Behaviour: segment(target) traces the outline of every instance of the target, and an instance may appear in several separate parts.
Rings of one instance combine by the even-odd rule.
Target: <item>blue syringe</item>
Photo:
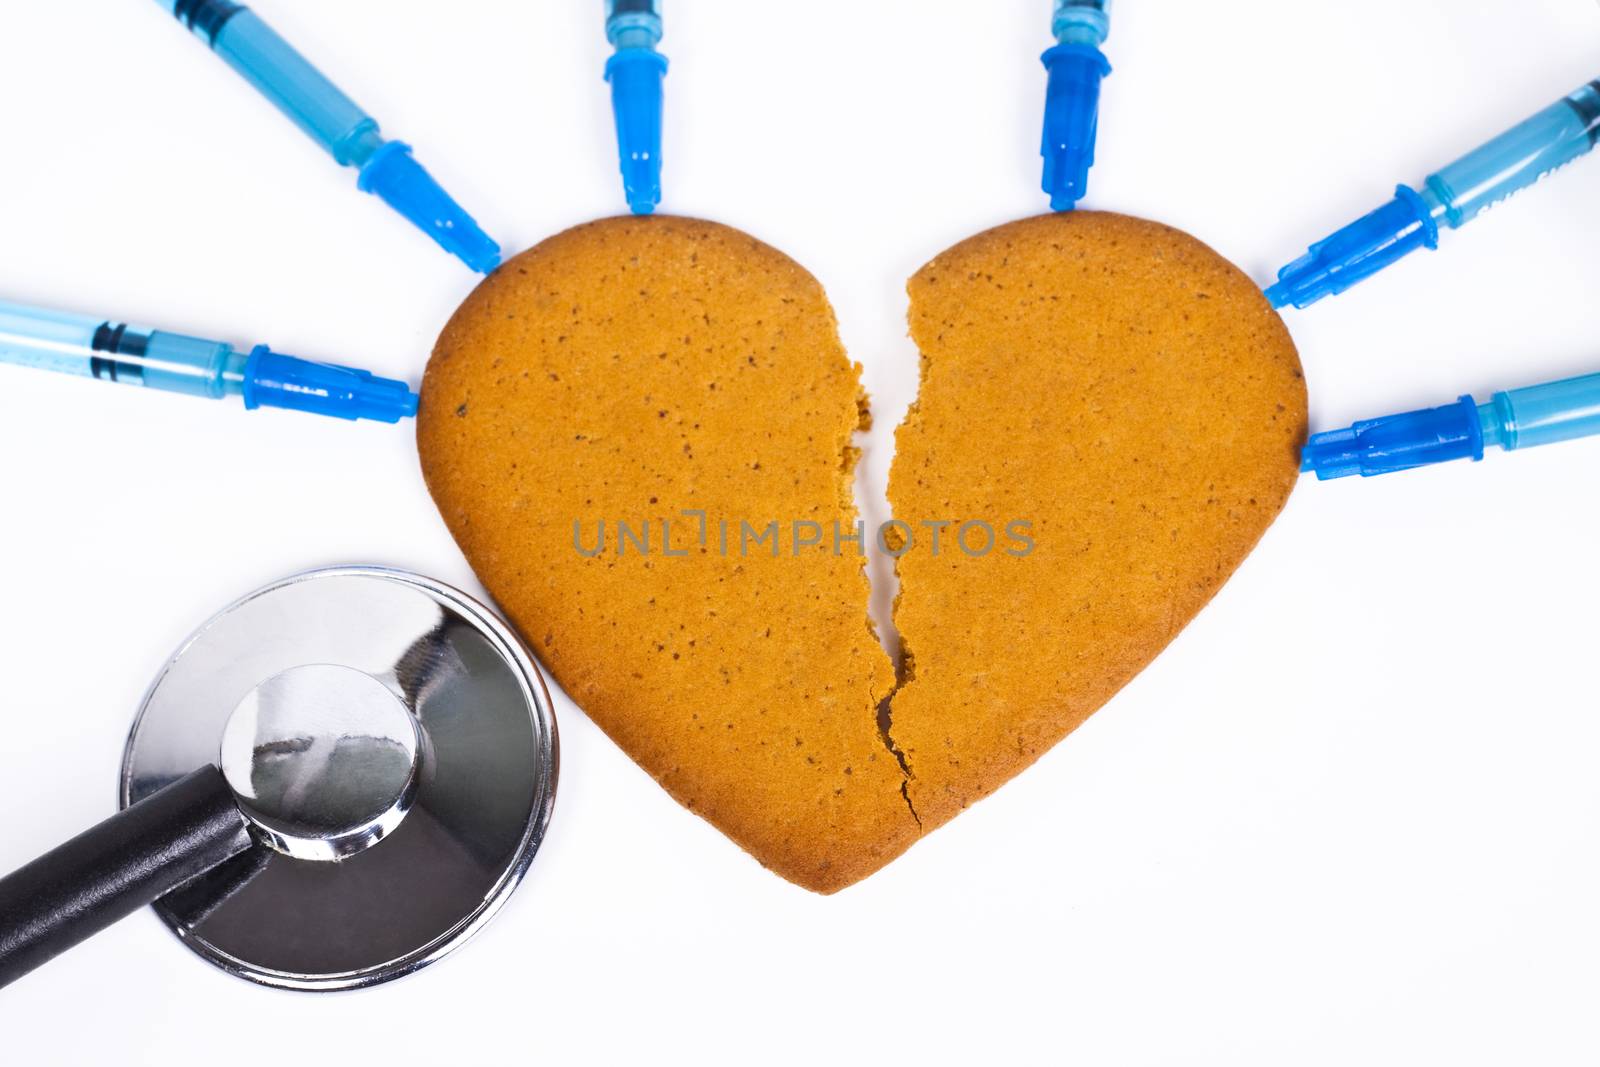
[[[1498,202],[1589,152],[1600,139],[1600,82],[1594,81],[1426,179],[1421,191],[1401,185],[1393,201],[1311,247],[1308,254],[1285,267],[1266,294],[1275,308],[1291,304],[1302,309],[1329,295],[1337,295],[1418,248],[1437,248],[1440,227],[1459,228]]]
[[[1315,472],[1320,480],[1326,480],[1359,474],[1366,477],[1465,458],[1480,461],[1486,448],[1496,446],[1510,451],[1600,434],[1600,373],[1496,393],[1489,402],[1480,405],[1468,394],[1452,405],[1357,422],[1347,429],[1313,435],[1304,449],[1302,471]]]
[[[474,270],[486,274],[500,263],[500,248],[413,157],[410,145],[382,138],[377,121],[362,110],[252,11],[230,0],[157,0],[329,153],[340,165],[359,168],[358,188],[374,194]]]
[[[664,34],[658,0],[606,0],[606,34],[615,51],[606,64],[605,76],[611,86],[614,117],[625,195],[631,212],[640,215],[652,214],[661,199],[661,154],[664,105],[664,81],[669,61],[655,49]]]
[[[1112,70],[1100,47],[1108,37],[1111,0],[1055,0],[1052,31],[1058,43],[1040,57],[1049,72],[1041,154],[1044,160],[1042,185],[1055,211],[1071,211],[1086,194],[1089,171],[1094,162],[1102,81]]]
[[[416,414],[418,399],[404,382],[375,377],[366,371],[314,362],[272,352],[264,344],[244,353],[225,343],[133,326],[111,320],[0,302],[0,362],[215,399],[233,395],[242,396],[247,410],[269,405],[352,420],[367,419],[391,423]]]

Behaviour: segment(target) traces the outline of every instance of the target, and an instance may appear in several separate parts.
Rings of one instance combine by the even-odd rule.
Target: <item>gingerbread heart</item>
[[[1082,212],[1026,220],[969,239],[935,259],[910,282],[912,333],[923,354],[922,392],[898,435],[890,488],[894,525],[864,530],[852,506],[853,436],[871,417],[820,284],[788,257],[731,228],[682,218],[610,219],[569,230],[508,262],[471,295],[443,332],[424,380],[418,431],[424,474],[443,517],[480,578],[570,696],[670,793],[788,880],[827,893],[865,877],[1029,764],[1105,702],[1159,652],[1219,588],[1274,520],[1295,482],[1306,400],[1297,354],[1281,321],[1245,275],[1192,238],[1152,222]],[[862,553],[873,538],[896,555],[902,590],[894,614],[907,651],[900,679],[869,624]]]

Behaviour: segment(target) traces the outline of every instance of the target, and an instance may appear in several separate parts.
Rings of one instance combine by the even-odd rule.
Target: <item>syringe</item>
[[[664,81],[669,61],[655,49],[664,34],[658,0],[606,0],[606,34],[615,51],[606,64],[605,76],[611,86],[615,127],[625,194],[630,210],[637,215],[651,215],[661,200],[661,155],[664,106]]]
[[[1052,31],[1058,42],[1041,57],[1049,73],[1041,154],[1044,160],[1042,188],[1050,197],[1052,210],[1069,211],[1086,195],[1089,171],[1094,162],[1102,81],[1112,70],[1100,47],[1108,37],[1111,0],[1055,0]]]
[[[1356,422],[1350,428],[1313,435],[1304,449],[1302,469],[1326,480],[1358,474],[1366,477],[1465,458],[1481,460],[1487,447],[1497,446],[1510,451],[1600,434],[1600,374],[1593,374],[1494,394],[1490,401],[1480,405],[1468,394],[1451,405]]]
[[[413,157],[409,144],[383,139],[377,123],[248,8],[228,0],[157,0],[330,154],[340,165],[359,168],[358,188],[374,194],[474,270],[486,274],[500,263],[500,248]]]
[[[1491,206],[1589,152],[1600,138],[1600,80],[1594,81],[1426,179],[1421,191],[1402,185],[1390,203],[1314,245],[1307,255],[1286,266],[1266,294],[1275,308],[1290,304],[1303,309],[1325,296],[1339,294],[1418,248],[1437,248],[1440,227],[1459,228]]]
[[[244,353],[225,343],[133,326],[111,320],[0,302],[0,362],[214,399],[232,395],[242,396],[247,410],[265,406],[286,408],[352,420],[367,419],[391,423],[416,414],[418,399],[404,382],[375,377],[366,371],[314,362],[271,352],[264,344]]]

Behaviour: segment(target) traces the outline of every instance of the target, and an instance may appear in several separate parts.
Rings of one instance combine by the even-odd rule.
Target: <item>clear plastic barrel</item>
[[[1431,176],[1426,183],[1436,218],[1454,228],[1464,225],[1486,209],[1590,151],[1600,135],[1600,82],[1589,84]]]
[[[1539,446],[1600,434],[1600,373],[1497,393],[1490,404],[1483,405],[1481,415],[1491,415],[1497,442],[1508,450]],[[1485,418],[1486,430],[1491,419]]]

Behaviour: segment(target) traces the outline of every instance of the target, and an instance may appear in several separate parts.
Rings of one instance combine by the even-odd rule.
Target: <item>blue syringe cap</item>
[[[488,274],[501,263],[501,249],[414,158],[410,145],[392,140],[379,148],[361,169],[358,185],[363,190],[374,194],[430,236],[443,248],[463,261],[476,272]]]
[[[1320,481],[1360,474],[1367,477],[1465,458],[1480,461],[1484,453],[1484,441],[1477,405],[1471,396],[1463,396],[1455,404],[1356,422],[1350,428],[1312,435],[1303,452],[1302,471],[1315,472]]]
[[[668,67],[667,58],[649,47],[620,48],[607,62],[604,75],[611,84],[614,116],[625,195],[631,211],[640,215],[652,214],[661,199],[661,152],[664,109],[664,80]]]
[[[1088,176],[1095,159],[1101,82],[1112,71],[1109,62],[1098,48],[1085,44],[1059,44],[1045,52],[1041,58],[1049,73],[1041,154],[1044,160],[1042,188],[1050,196],[1052,210],[1071,211],[1087,192]]]
[[[350,420],[364,419],[393,423],[417,413],[418,398],[404,382],[376,377],[367,371],[335,365],[319,363],[271,352],[265,345],[253,349],[243,371],[242,395],[247,410],[265,406],[291,409]]]
[[[1420,193],[1402,184],[1391,202],[1310,247],[1309,252],[1280,271],[1278,282],[1265,291],[1274,308],[1290,304],[1303,309],[1325,297],[1341,293],[1420,247],[1437,248],[1438,227]]]

